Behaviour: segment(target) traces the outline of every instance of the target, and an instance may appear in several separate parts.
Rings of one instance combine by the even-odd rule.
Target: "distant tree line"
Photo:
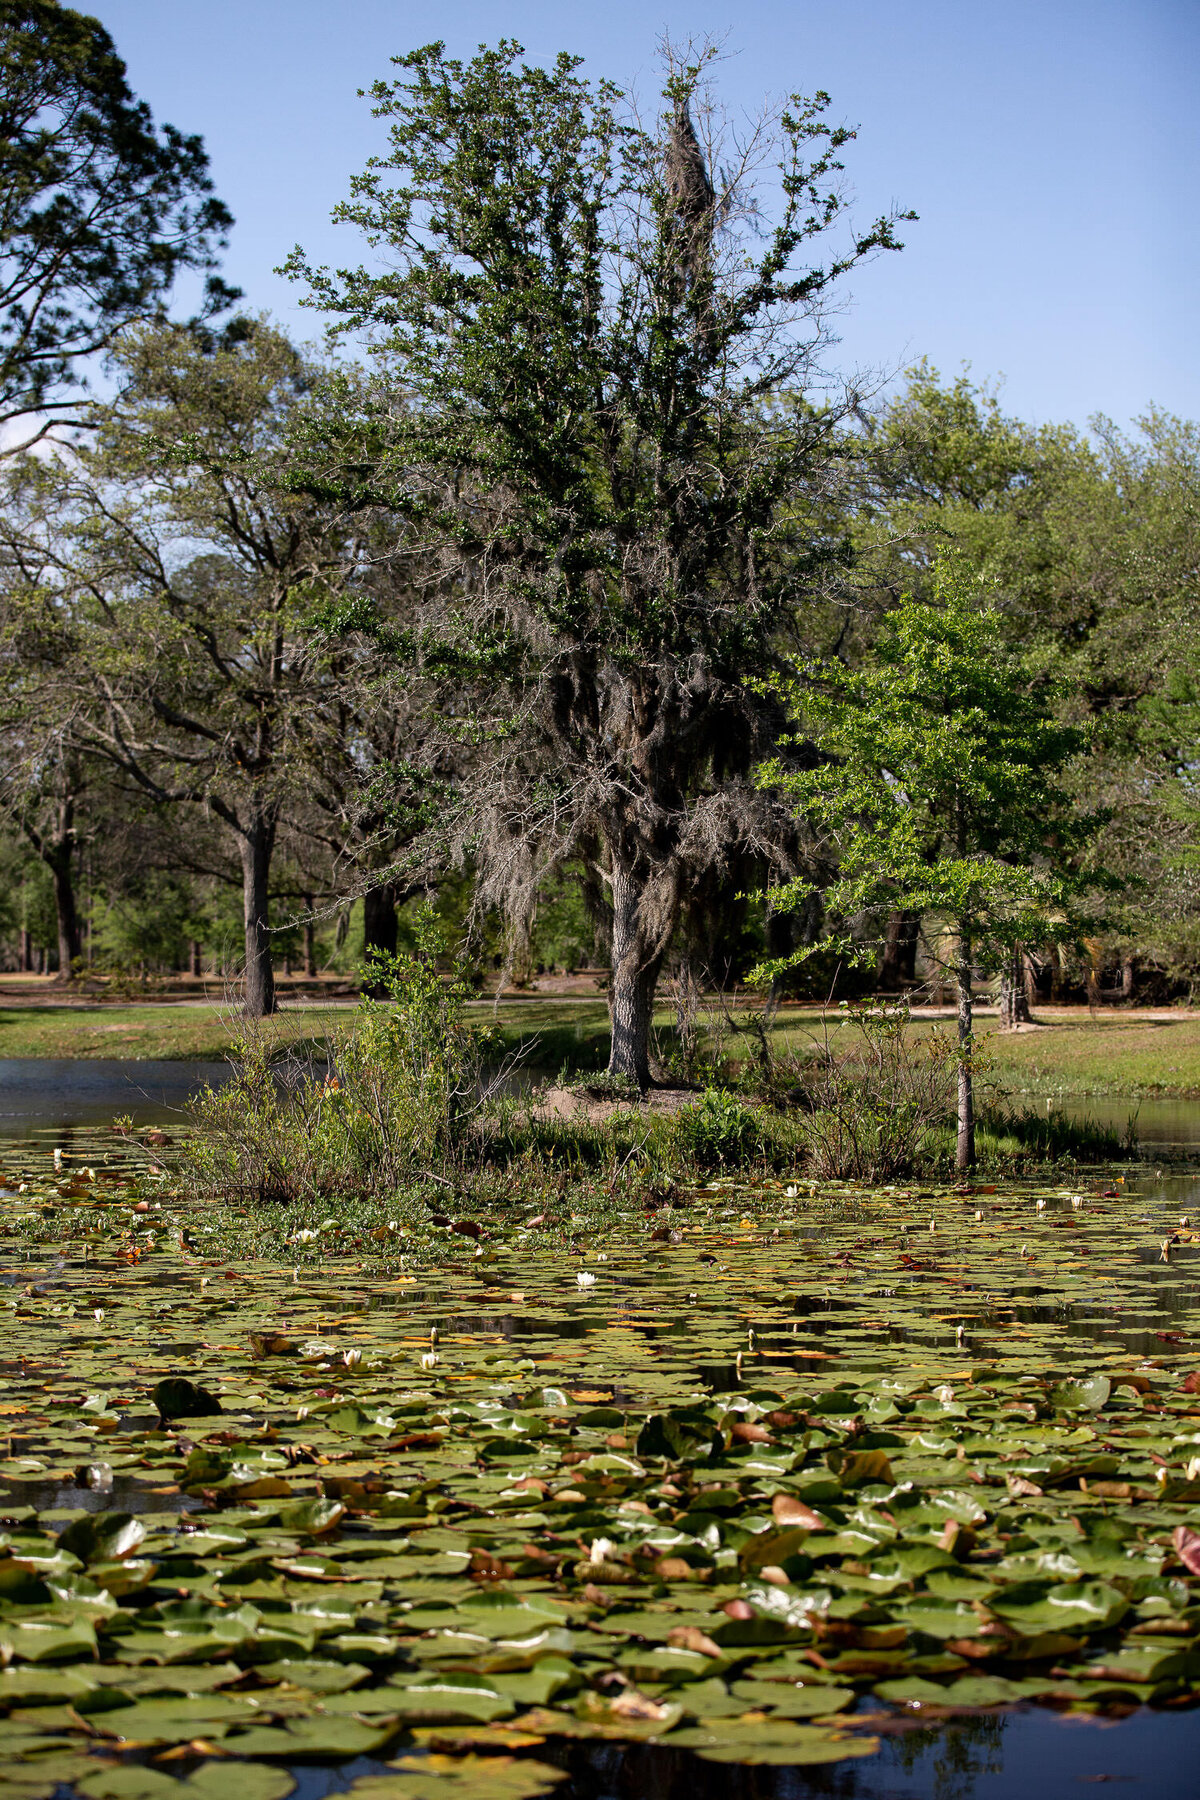
[[[366,948],[394,949],[417,898],[433,893],[479,963],[605,969],[615,1074],[650,1081],[650,1013],[664,972],[726,987],[765,967],[779,992],[910,986],[994,974],[1011,1020],[1038,997],[1189,998],[1200,970],[1197,571],[1200,566],[1200,431],[1153,410],[1135,428],[1025,425],[985,386],[919,364],[899,389],[873,394],[830,378],[832,303],[859,262],[898,249],[899,214],[853,228],[839,182],[850,132],[827,123],[828,96],[794,99],[738,135],[722,124],[705,54],[667,54],[663,104],[651,123],[567,56],[542,71],[506,41],[463,64],[427,45],[372,91],[387,140],[338,214],[378,252],[375,263],[331,273],[295,252],[288,267],[330,335],[319,352],[244,311],[211,273],[228,216],[211,194],[201,142],[153,125],[98,23],[48,3],[3,8],[6,161],[1,167],[2,393],[31,429],[4,461],[0,502],[0,954],[9,969],[238,972],[250,1014],[272,1011],[276,969],[354,971]],[[171,278],[188,266],[210,276],[205,308],[187,321],[164,310]],[[1051,766],[1053,806],[1012,772]],[[972,790],[954,745],[988,762]],[[53,233],[78,244],[90,253],[50,258]],[[845,696],[881,724],[852,730]],[[883,729],[893,707],[908,707],[906,735]],[[103,352],[104,392],[83,385]]]

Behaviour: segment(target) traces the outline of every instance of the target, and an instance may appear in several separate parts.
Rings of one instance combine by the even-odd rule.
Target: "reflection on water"
[[[0,1058],[0,1133],[7,1137],[28,1137],[46,1129],[108,1124],[115,1116],[129,1114],[139,1126],[178,1122],[186,1100],[202,1086],[227,1080],[230,1070],[225,1063],[160,1060]]]
[[[1185,1098],[1146,1098],[1140,1099],[1085,1096],[1073,1099],[1054,1099],[1053,1109],[1069,1118],[1112,1128],[1123,1136],[1131,1119],[1140,1145],[1151,1148],[1200,1150],[1200,1100]]]
[[[897,1735],[886,1735],[877,1758],[807,1768],[711,1764],[664,1745],[584,1742],[537,1745],[530,1755],[565,1770],[569,1779],[552,1790],[554,1800],[1062,1800],[1088,1786],[1113,1784],[1124,1800],[1196,1800],[1200,1715],[1138,1712],[1122,1722],[1069,1718],[1031,1709],[964,1717],[930,1729],[900,1719]],[[327,1800],[366,1776],[395,1776],[386,1763],[364,1756],[338,1768],[292,1767],[297,1786],[290,1800]]]

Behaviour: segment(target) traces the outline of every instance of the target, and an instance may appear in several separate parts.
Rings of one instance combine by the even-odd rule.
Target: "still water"
[[[59,1127],[107,1126],[115,1116],[130,1115],[138,1126],[182,1122],[182,1110],[189,1097],[204,1085],[219,1083],[229,1076],[228,1064],[169,1060],[72,1059],[0,1058],[0,1136],[10,1139],[25,1138]]]

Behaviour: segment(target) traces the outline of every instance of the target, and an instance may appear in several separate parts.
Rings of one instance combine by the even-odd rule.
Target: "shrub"
[[[290,1056],[274,1061],[261,1038],[250,1032],[235,1044],[236,1074],[222,1089],[206,1089],[192,1106],[199,1131],[187,1152],[194,1176],[205,1185],[252,1199],[288,1201],[302,1196],[395,1193],[417,1173],[461,1162],[490,1089],[481,1072],[486,1036],[463,1017],[468,986],[458,973],[447,981],[437,972],[438,924],[431,908],[425,907],[417,920],[417,947],[409,956],[373,956],[367,974],[390,996],[387,1002],[363,999],[350,1029],[332,1039],[327,1062]]]
[[[701,1168],[732,1167],[743,1165],[751,1159],[761,1142],[760,1123],[756,1113],[724,1088],[708,1087],[697,1102],[678,1113],[672,1138],[677,1151]]]
[[[950,1116],[955,1092],[955,1047],[937,1035],[915,1041],[909,1031],[909,1013],[905,1003],[843,1004],[843,1014],[853,1034],[852,1048],[838,1056],[826,1045],[816,1067],[801,1071],[801,1099],[810,1111],[805,1121],[808,1161],[813,1173],[823,1178],[877,1182],[903,1175],[914,1167],[927,1133]]]

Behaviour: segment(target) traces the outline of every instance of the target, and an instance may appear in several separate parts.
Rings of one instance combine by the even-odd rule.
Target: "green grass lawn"
[[[1200,1018],[1186,1013],[1169,1020],[1150,1020],[1061,1009],[1039,1015],[1047,1021],[1043,1028],[1015,1033],[1001,1032],[994,1016],[977,1020],[977,1030],[986,1050],[990,1071],[1002,1086],[1015,1094],[1184,1097],[1200,1095]],[[820,1038],[820,1016],[807,1012],[800,1015],[789,1012],[771,1034],[776,1047],[800,1051]],[[918,1021],[915,1030],[954,1032],[953,1019],[936,1022]],[[831,1033],[835,1047],[848,1042],[848,1032]]]
[[[1040,1093],[1183,1097],[1200,1095],[1200,1018],[1182,1014],[1177,1020],[1150,1021],[1107,1016],[1092,1022],[1086,1016],[1033,1032],[1001,1033],[988,1020],[987,1044],[997,1076],[1014,1089]]]
[[[121,1007],[25,1007],[0,1009],[0,1057],[220,1060],[226,1056],[235,1031],[236,1020],[224,1006],[150,1005]],[[347,1014],[315,1009],[281,1014],[265,1023],[264,1029],[272,1042],[294,1044],[323,1037],[329,1020]]]
[[[1061,1011],[1046,1014],[1047,1028],[1015,1034],[1000,1034],[993,1018],[979,1021],[996,1079],[1015,1093],[1128,1096],[1200,1096],[1200,1018],[1186,1013],[1165,1021]],[[0,1057],[32,1057],[221,1060],[227,1053],[237,1022],[226,1007],[160,1004],[93,1007],[32,1006],[0,1009]],[[527,1065],[542,1071],[601,1068],[607,1057],[608,1019],[604,1000],[561,1001],[549,998],[504,1002],[495,1016],[500,1044],[507,1050],[520,1050]],[[263,1027],[272,1043],[301,1046],[323,1042],[330,1027],[350,1023],[349,1009],[318,1006],[282,1012]],[[786,1010],[770,1034],[776,1052],[802,1055],[816,1046],[822,1035],[819,1009]],[[656,1028],[665,1046],[675,1021],[671,1009],[656,1012]],[[481,1023],[493,1019],[491,1003],[479,1002],[468,1010]],[[736,1037],[728,1047],[735,1058],[749,1054],[749,1040]],[[833,1044],[849,1044],[833,1015]],[[935,1028],[921,1020],[916,1030]],[[936,1028],[953,1030],[949,1019]]]

